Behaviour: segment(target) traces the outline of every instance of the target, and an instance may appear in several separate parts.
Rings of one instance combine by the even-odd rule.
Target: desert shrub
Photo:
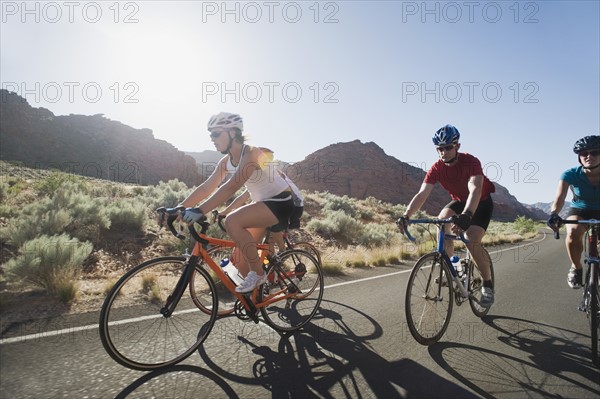
[[[384,207],[384,211],[385,213],[390,215],[394,220],[396,220],[400,217],[406,212],[407,206],[405,205],[398,204],[392,206]]]
[[[62,210],[46,213],[42,212],[43,205],[39,204],[31,204],[28,208],[35,208],[32,214],[26,214],[12,221],[12,222],[2,234],[6,234],[5,240],[13,244],[17,247],[21,247],[25,242],[29,241],[42,234],[53,235],[61,234],[71,222],[71,218],[67,210]]]
[[[311,220],[307,225],[308,230],[325,236],[334,237],[345,240],[349,242],[354,242],[359,238],[363,230],[363,226],[359,221],[339,210],[328,212],[325,219],[320,220],[316,219]]]
[[[85,181],[82,177],[62,172],[55,171],[43,178],[36,181],[33,187],[41,194],[46,195],[51,197],[61,187],[67,183],[77,186],[78,190],[85,191],[87,187]]]
[[[307,225],[307,229],[312,232],[326,237],[333,237],[336,232],[336,227],[331,219],[311,219]]]
[[[356,217],[358,213],[357,207],[356,200],[345,195],[341,197],[332,194],[328,194],[326,202],[323,208],[326,211],[341,211],[351,217]]]
[[[6,183],[2,181],[1,183],[0,181],[0,203],[4,203],[8,197],[9,187],[10,186]]]
[[[376,214],[374,210],[369,208],[361,208],[359,211],[359,216],[361,219],[368,220],[373,220],[373,219],[375,215]]]
[[[16,196],[29,187],[29,185],[26,180],[25,180],[21,178],[12,178],[12,177],[8,179],[8,195]]]
[[[65,290],[65,281],[76,281],[81,273],[81,265],[90,254],[92,250],[92,243],[82,242],[65,234],[51,236],[43,235],[25,243],[20,250],[20,255],[7,262],[5,269],[9,278],[23,280],[43,288],[53,294],[58,294],[60,290]]]
[[[162,206],[167,207],[174,207],[186,198],[191,191],[186,184],[176,179],[165,182],[161,182],[156,186],[151,187],[146,190],[144,197],[146,203],[154,209]]]
[[[89,240],[98,235],[100,229],[108,229],[111,221],[108,216],[102,199],[97,198],[93,199],[81,191],[80,186],[72,182],[64,182],[56,190],[51,198],[44,198],[23,207],[21,213],[18,218],[14,218],[3,234],[6,240],[11,242],[18,247],[27,241],[43,234],[51,236],[60,234],[66,231],[75,237],[83,241]]]
[[[107,207],[106,210],[110,223],[110,231],[142,231],[146,217],[146,209],[144,205],[130,200],[126,201],[121,200],[114,203]]]
[[[141,186],[136,186],[134,187],[133,188],[133,194],[136,196],[142,196],[145,194],[146,190],[146,188]]]
[[[514,224],[514,228],[518,233],[522,234],[535,232],[536,230],[536,222],[530,219],[523,216],[518,216],[513,223]]]
[[[369,247],[376,247],[388,244],[400,234],[397,228],[394,224],[387,224],[369,223],[364,226],[358,239],[359,244]]]

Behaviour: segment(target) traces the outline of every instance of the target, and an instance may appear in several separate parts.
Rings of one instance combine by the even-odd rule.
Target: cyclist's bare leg
[[[445,250],[449,257],[452,257],[454,254],[454,244],[453,240],[445,240],[444,243]],[[448,208],[443,208],[437,218],[443,219],[450,218],[456,214],[452,209]],[[445,234],[451,234],[451,224],[444,224]]]
[[[491,275],[489,259],[485,250],[481,242],[486,232],[482,227],[475,225],[471,225],[465,232],[465,237],[469,242],[466,246],[478,268],[484,281],[488,281],[491,280]]]
[[[264,274],[256,245],[264,235],[264,229],[277,223],[278,221],[276,217],[264,203],[258,202],[246,205],[240,208],[228,215],[225,221],[226,230],[232,239],[240,250],[241,258],[237,266],[240,273],[245,277],[249,271],[253,271],[260,275]]]
[[[286,250],[286,248],[283,237],[283,232],[276,232],[271,234],[271,243],[277,246],[278,250],[278,251],[282,252]]]
[[[566,228],[567,232],[565,242],[567,249],[568,255],[571,261],[573,267],[577,269],[581,269],[582,267],[581,259],[584,247],[583,246],[583,238],[588,226],[583,225],[573,224],[566,224]],[[569,220],[581,220],[582,218],[575,215],[572,215],[567,218]]]

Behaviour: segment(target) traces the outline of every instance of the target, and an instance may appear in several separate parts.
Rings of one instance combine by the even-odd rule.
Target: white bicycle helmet
[[[243,131],[243,121],[240,115],[224,112],[218,114],[211,117],[208,123],[208,130],[216,128],[227,128],[225,129],[233,128],[237,128],[241,131]]]

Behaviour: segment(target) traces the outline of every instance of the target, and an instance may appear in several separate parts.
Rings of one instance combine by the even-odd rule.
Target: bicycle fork
[[[181,298],[186,288],[190,281],[192,275],[198,262],[198,257],[192,255],[189,259],[172,293],[168,297],[165,302],[164,306],[160,309],[160,313],[166,318],[170,317],[173,313]]]

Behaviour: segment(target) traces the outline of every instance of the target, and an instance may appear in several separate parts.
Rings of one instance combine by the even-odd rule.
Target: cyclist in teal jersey
[[[578,156],[579,166],[567,170],[561,175],[556,192],[556,196],[551,209],[551,215],[547,223],[554,231],[560,226],[561,219],[558,214],[563,208],[568,190],[571,189],[573,196],[567,219],[577,220],[594,219],[600,219],[600,136],[595,135],[584,137],[575,143],[573,150]],[[571,264],[567,278],[568,285],[572,288],[582,288],[582,266],[581,259],[583,251],[583,237],[587,229],[586,225],[566,224],[567,233],[565,241]]]

